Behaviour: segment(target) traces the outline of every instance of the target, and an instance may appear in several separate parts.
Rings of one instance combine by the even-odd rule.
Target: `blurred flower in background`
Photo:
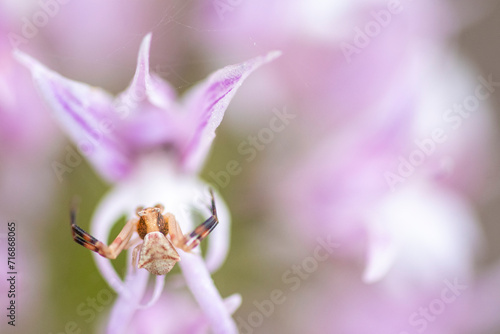
[[[4,215],[12,215],[19,213],[28,202],[33,207],[33,211],[25,212],[31,220],[35,211],[41,213],[47,210],[50,197],[54,187],[50,180],[51,175],[50,162],[55,150],[53,146],[58,138],[52,119],[47,113],[41,99],[36,93],[30,77],[19,63],[14,60],[11,53],[12,49],[6,37],[10,29],[8,17],[3,10],[0,19],[0,27],[3,37],[0,42],[0,155],[2,163],[0,177],[1,188],[0,193],[2,200],[0,207]]]
[[[2,265],[1,281],[0,285],[3,314],[2,333],[8,321],[12,321],[20,331],[29,331],[31,327],[28,323],[19,321],[19,314],[35,313],[32,318],[34,322],[41,321],[42,317],[36,315],[36,310],[41,307],[42,301],[48,294],[46,288],[51,275],[44,270],[47,260],[38,250],[47,242],[38,236],[48,225],[46,221],[48,215],[52,212],[51,203],[56,194],[57,183],[54,183],[51,164],[56,155],[61,137],[32,84],[31,78],[21,65],[14,60],[11,53],[12,49],[6,38],[12,23],[3,3],[0,3],[0,87],[0,218],[2,223],[0,231],[0,257]],[[13,307],[10,302],[13,298],[18,302]],[[24,273],[20,275],[7,274],[12,272]],[[18,315],[11,318],[12,313]]]
[[[490,98],[500,85],[490,76],[482,76],[458,55],[452,40],[461,28],[457,12],[446,2],[365,1],[338,3],[322,1],[284,3],[276,0],[264,10],[265,5],[255,2],[232,7],[219,7],[218,15],[209,15],[207,20],[217,28],[207,33],[211,41],[227,46],[226,52],[245,53],[251,45],[283,48],[284,57],[272,80],[281,92],[285,86],[290,96],[284,98],[297,116],[294,125],[287,128],[286,147],[296,151],[278,160],[270,153],[265,155],[258,178],[272,177],[274,185],[260,184],[254,204],[272,212],[271,216],[311,245],[316,245],[318,236],[330,235],[343,246],[336,252],[337,258],[365,268],[358,273],[365,285],[361,283],[330,305],[321,304],[325,309],[291,317],[292,327],[306,324],[299,332],[313,332],[307,324],[323,324],[316,332],[348,333],[385,332],[404,330],[421,332],[427,329],[411,319],[411,307],[405,311],[400,305],[419,305],[438,292],[445,279],[459,278],[467,282],[473,280],[476,257],[484,245],[481,228],[473,203],[481,198],[493,154],[494,129],[492,123]],[[476,333],[472,326],[457,325],[464,316],[448,314],[449,319],[433,327],[435,333],[456,332],[460,327]],[[333,288],[318,284],[316,293],[310,292],[297,302],[304,305],[316,296],[319,303],[329,294],[323,290]],[[356,311],[362,319],[362,310],[354,305],[364,305],[377,322],[368,325],[356,325]],[[368,290],[353,306],[352,315],[347,317],[341,311],[354,298],[356,289]],[[377,311],[385,306],[372,292],[385,299],[389,311],[381,316]],[[266,193],[277,210],[272,209],[259,199]],[[481,318],[481,311],[474,314],[472,306],[467,312],[470,318]],[[241,109],[259,109],[242,100]],[[404,327],[393,326],[398,320]]]
[[[115,94],[127,87],[141,38],[153,30],[151,62],[141,68],[157,74],[141,83],[156,93],[134,106],[133,118],[116,129],[116,144],[124,149],[128,170],[90,161],[104,177],[117,183],[107,194],[93,217],[92,230],[109,243],[124,208],[109,203],[128,203],[126,210],[157,203],[152,186],[161,187],[177,216],[187,216],[183,202],[205,211],[204,189],[209,183],[226,200],[233,219],[231,251],[224,266],[213,275],[222,296],[240,292],[242,304],[236,294],[218,302],[218,308],[232,315],[241,333],[437,333],[493,333],[500,329],[497,313],[500,301],[496,285],[499,275],[494,223],[497,215],[485,216],[485,209],[498,203],[497,122],[493,110],[500,85],[494,68],[480,70],[464,56],[460,36],[491,9],[485,0],[473,5],[449,1],[325,1],[260,1],[209,0],[201,2],[165,1],[139,2],[6,1],[4,33],[12,47],[12,32],[22,37],[15,46],[68,77],[102,87]],[[60,201],[38,194],[57,186],[60,199],[76,193],[82,197],[82,227],[107,189],[82,160],[76,167],[67,165],[82,146],[72,147],[62,141],[22,70],[13,62],[7,45],[0,75],[1,143],[7,152],[0,168],[0,179],[11,182],[0,205],[9,209],[7,216],[31,226],[24,214],[34,216],[43,210],[59,212],[37,229],[51,245],[38,245],[40,258],[52,263],[46,271],[54,281],[40,287],[53,296],[52,303],[59,319],[48,318],[38,327],[51,333],[80,328],[84,332],[105,332],[108,325],[129,323],[128,333],[203,333],[208,331],[207,307],[197,305],[175,271],[150,291],[146,275],[126,276],[138,302],[162,296],[152,308],[130,313],[131,303],[120,293],[115,302],[89,302],[104,285],[87,255],[72,243],[67,226],[68,199]],[[194,136],[181,122],[156,111],[172,105],[172,97],[189,89],[214,69],[265,54],[270,50],[282,50],[282,56],[250,76],[234,98],[216,135],[214,150],[195,185],[177,171],[190,165],[181,143]],[[223,238],[214,231],[204,252],[208,269],[216,269],[225,260],[229,233]],[[39,132],[2,109],[22,92],[22,113],[29,113]],[[141,78],[140,74],[109,108],[119,111]],[[119,282],[128,268],[123,264],[99,264]],[[192,289],[197,275],[182,268],[195,298],[200,294]],[[171,153],[166,159],[149,154],[160,146]],[[20,173],[25,169],[52,173],[45,181],[34,173]],[[32,210],[24,203],[44,203]],[[54,159],[50,153],[57,149],[62,157]],[[172,86],[160,84],[159,78],[168,79]],[[29,38],[23,35],[27,30],[38,31]],[[194,95],[187,93],[181,103],[186,103]],[[101,155],[116,162],[116,154]],[[108,225],[94,224],[105,217]],[[226,206],[218,196],[222,213]],[[153,184],[141,190],[138,184]],[[11,191],[17,187],[33,191]],[[191,187],[197,192],[179,191]]]

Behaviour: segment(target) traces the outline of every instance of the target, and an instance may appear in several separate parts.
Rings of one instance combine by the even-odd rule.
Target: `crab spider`
[[[75,221],[76,215],[75,207],[71,211],[71,226],[73,238],[77,243],[90,250],[95,252],[108,259],[115,259],[123,249],[129,249],[135,242],[130,240],[135,231],[144,241],[133,249],[132,263],[135,267],[138,253],[139,259],[136,268],[143,268],[156,275],[166,275],[181,258],[175,248],[188,252],[194,248],[214,229],[218,222],[213,191],[210,188],[211,200],[211,208],[212,216],[193,230],[190,234],[184,236],[173,214],[169,213],[162,214],[164,207],[159,204],[154,207],[144,208],[138,208],[136,212],[138,218],[134,218],[128,221],[113,242],[108,246],[98,240],[78,226]]]

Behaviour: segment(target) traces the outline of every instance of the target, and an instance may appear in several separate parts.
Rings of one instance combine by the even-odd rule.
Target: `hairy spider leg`
[[[70,222],[74,241],[88,249],[97,253],[100,255],[109,259],[115,259],[126,246],[128,246],[131,237],[136,228],[138,220],[134,219],[128,221],[113,242],[108,246],[91,235],[76,224],[76,209],[72,208],[70,215]]]
[[[179,225],[175,219],[174,215],[168,214],[164,215],[165,220],[169,225],[169,233],[175,246],[181,249],[186,252],[190,251],[199,245],[202,240],[207,237],[210,232],[215,228],[219,221],[218,220],[214,197],[213,189],[210,189],[211,199],[211,208],[212,216],[205,221],[197,227],[188,235],[183,235]]]
[[[142,248],[142,243],[134,247],[132,255],[132,265],[134,272],[138,266],[137,259],[140,252]]]

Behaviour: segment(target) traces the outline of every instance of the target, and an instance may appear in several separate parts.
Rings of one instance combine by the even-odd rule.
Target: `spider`
[[[98,240],[78,226],[75,221],[76,215],[75,206],[70,213],[72,234],[74,241],[88,249],[108,259],[115,259],[123,249],[127,249],[135,243],[130,240],[135,230],[144,241],[133,249],[132,263],[135,267],[137,262],[137,268],[144,268],[154,275],[166,275],[181,258],[175,248],[188,252],[199,245],[202,240],[214,229],[218,222],[213,190],[210,188],[212,216],[197,227],[188,235],[183,235],[182,231],[173,214],[169,213],[162,214],[164,207],[160,204],[145,209],[141,207],[136,210],[137,217],[129,220],[115,239],[109,246]],[[140,258],[136,263],[138,253]]]

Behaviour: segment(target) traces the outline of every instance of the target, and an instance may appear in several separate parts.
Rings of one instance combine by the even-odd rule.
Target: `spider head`
[[[168,226],[165,221],[162,215],[162,207],[157,206],[155,207],[150,207],[137,211],[137,215],[139,216],[139,221],[137,227],[137,231],[139,235],[143,240],[148,233],[156,232],[160,232],[164,235],[168,235]]]

